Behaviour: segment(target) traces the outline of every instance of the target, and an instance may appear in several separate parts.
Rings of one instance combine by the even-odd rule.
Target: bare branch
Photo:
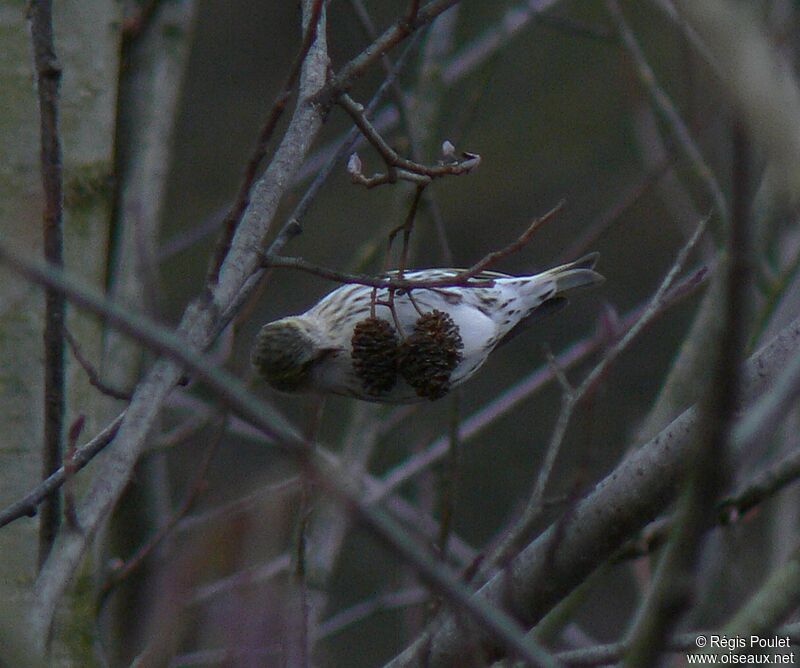
[[[64,336],[76,360],[85,372],[91,385],[95,387],[102,393],[117,400],[130,401],[132,394],[113,387],[103,381],[94,367],[83,354],[77,341],[72,335],[68,328],[64,328]]]
[[[722,527],[740,522],[746,513],[774,496],[800,478],[800,452],[794,452],[772,466],[754,476],[746,482],[735,492],[721,499],[716,506],[716,522]],[[636,558],[650,554],[665,543],[673,526],[673,516],[658,518],[642,531],[640,536],[623,546],[613,557],[614,562]]]
[[[320,624],[317,634],[316,640],[321,640],[336,634],[378,612],[423,604],[429,600],[429,593],[424,588],[414,588],[405,590],[380,594],[356,604],[334,615]]]
[[[178,336],[157,325],[145,316],[133,314],[65,276],[63,272],[50,267],[42,267],[25,261],[0,245],[0,260],[30,280],[63,291],[73,303],[104,317],[111,324],[126,333],[136,335],[139,341],[168,359],[178,368],[186,368],[207,384],[222,404],[252,423],[274,439],[278,446],[330,493],[342,501],[360,521],[418,572],[425,582],[458,607],[462,613],[471,617],[511,654],[537,665],[556,666],[548,653],[535,642],[525,637],[524,629],[511,616],[495,607],[486,604],[481,597],[473,597],[470,589],[454,574],[427,554],[398,522],[360,497],[357,486],[344,471],[333,466],[288,425],[263,410],[263,404],[248,391],[241,382],[226,371],[217,367]],[[42,636],[47,638],[52,610],[45,608],[35,620],[39,626],[45,621]],[[40,578],[39,587],[52,585]]]
[[[73,531],[80,531],[80,526],[76,510],[75,500],[72,488],[72,482],[76,469],[75,459],[77,442],[83,428],[85,421],[85,416],[82,414],[75,419],[69,430],[66,454],[64,465],[65,478],[64,485],[64,511],[66,526]]]
[[[30,517],[35,516],[39,506],[46,497],[65,483],[69,475],[64,466],[62,466],[23,498],[13,503],[0,512],[0,528],[15,520],[25,516]],[[85,466],[93,457],[104,449],[115,437],[123,419],[124,413],[122,413],[103,430],[83,446],[77,449],[71,459],[71,473],[75,473]]]
[[[456,160],[435,166],[427,166],[400,156],[383,138],[366,117],[363,105],[356,103],[348,94],[342,94],[336,102],[351,116],[355,124],[382,158],[387,167],[387,173],[364,177],[360,170],[360,160],[354,161],[353,167],[349,170],[353,181],[369,188],[389,183],[394,183],[399,179],[405,180],[424,185],[433,179],[449,175],[460,175],[468,173],[480,165],[481,159],[479,155],[464,152],[461,160]]]
[[[473,438],[496,420],[505,415],[540,389],[554,377],[552,367],[546,365],[533,372],[462,422],[459,435],[462,441]],[[380,486],[370,492],[369,499],[376,502],[397,490],[409,480],[439,461],[447,452],[448,436],[442,436],[420,453],[407,459],[385,475]],[[556,358],[557,365],[563,369],[577,364],[604,345],[608,339],[607,333],[600,331],[574,344]],[[702,284],[706,271],[702,269],[692,273],[672,289],[664,300],[664,308],[676,304]],[[630,311],[620,322],[619,331],[627,331],[641,319],[647,304]]]
[[[208,284],[212,284],[217,281],[220,268],[229,250],[237,225],[241,219],[249,203],[249,194],[257,175],[258,168],[266,155],[267,146],[284,111],[287,103],[300,75],[302,65],[316,37],[320,13],[322,10],[323,0],[314,0],[309,15],[299,50],[291,66],[282,88],[276,97],[266,120],[259,133],[255,149],[248,161],[240,188],[233,206],[226,215],[222,223],[223,230],[213,254],[207,279]]]
[[[458,272],[451,277],[437,279],[421,280],[398,278],[382,278],[366,275],[341,272],[318,266],[296,257],[277,256],[265,255],[262,260],[263,267],[278,267],[298,269],[324,278],[342,283],[357,284],[378,288],[401,290],[459,287],[478,288],[494,285],[493,279],[475,278],[492,264],[519,250],[528,242],[535,232],[556,215],[563,207],[562,201],[551,210],[531,223],[525,231],[516,240],[500,250],[489,253],[469,268]]]
[[[63,181],[61,147],[59,131],[59,89],[61,70],[55,52],[52,19],[52,0],[32,0],[29,6],[29,15],[36,73],[40,121],[40,165],[44,195],[43,232],[45,261],[54,265],[63,266]],[[45,293],[44,368],[44,439],[42,449],[42,477],[45,479],[61,466],[63,430],[65,410],[65,384],[64,325],[66,314],[66,302],[63,295],[48,288]],[[39,528],[39,549],[38,560],[40,569],[49,554],[59,529],[61,517],[61,496],[56,492],[44,503]]]
[[[303,63],[300,81],[300,101],[271,162],[252,190],[250,202],[239,225],[210,297],[203,295],[186,308],[179,329],[183,349],[204,350],[218,333],[218,319],[233,302],[259,263],[260,247],[295,170],[299,167],[322,124],[321,112],[307,101],[325,84],[328,63],[323,11],[320,17],[317,37]],[[171,357],[165,357],[154,364],[139,384],[115,440],[114,456],[104,459],[84,498],[79,511],[84,532],[60,536],[36,583],[32,611],[33,636],[45,642],[58,603],[95,532],[111,510],[124,488],[166,397],[182,374],[181,364]],[[303,5],[304,17],[309,18],[313,0],[306,0]]]
[[[706,186],[714,201],[714,205],[726,228],[730,217],[728,206],[717,178],[711,170],[672,101],[666,93],[659,85],[654,73],[637,39],[627,22],[616,0],[606,0],[606,7],[635,66],[641,82],[651,97],[655,108],[667,122],[678,143],[694,169]]]
[[[440,14],[459,2],[459,0],[432,0],[414,13],[414,20],[408,20],[408,16],[400,19],[391,26],[376,40],[360,54],[348,63],[341,71],[331,78],[330,82],[315,96],[315,102],[326,108],[342,94],[347,92],[354,81],[364,73],[374,62],[415,31],[429,23]]]
[[[674,499],[689,464],[689,454],[697,436],[697,408],[690,408],[650,441],[634,451],[600,482],[586,498],[578,502],[564,521],[552,526],[529,545],[509,564],[509,572],[514,584],[512,592],[507,585],[509,576],[499,574],[480,590],[481,597],[507,605],[529,625],[533,625],[578,584],[614,553],[624,541],[662,512]],[[420,652],[426,652],[429,667],[450,666],[474,652],[479,630],[449,616],[439,619],[408,648],[387,665],[393,667],[415,665]],[[742,401],[745,407],[767,391],[779,371],[800,349],[800,320],[795,320],[767,345],[749,359],[745,367]],[[559,539],[554,548],[553,540],[557,531]]]
[[[498,565],[504,565],[528,541],[531,531],[543,516],[544,508],[543,503],[544,495],[574,411],[579,402],[588,396],[616,359],[649,324],[664,307],[665,299],[688,258],[705,231],[708,218],[701,220],[692,236],[681,249],[672,265],[638,320],[628,329],[625,334],[604,356],[574,391],[567,385],[563,395],[561,410],[546,451],[545,458],[540,468],[532,494],[518,523],[503,539],[484,564],[481,573],[484,578]]]
[[[99,596],[103,601],[117,585],[131,575],[172,531],[191,509],[197,498],[206,487],[206,478],[211,461],[218,450],[224,436],[226,419],[223,417],[216,426],[216,433],[210,445],[207,446],[201,458],[193,479],[190,483],[182,501],[167,520],[153,534],[146,542],[139,547],[131,557],[110,572],[101,587]]]

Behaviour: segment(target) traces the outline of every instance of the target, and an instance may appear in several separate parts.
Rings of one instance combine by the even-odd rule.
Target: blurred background
[[[564,199],[565,209],[525,247],[492,268],[511,273],[535,272],[590,251],[600,251],[598,269],[608,281],[600,288],[576,297],[565,311],[543,321],[499,351],[456,398],[412,407],[379,439],[367,466],[378,476],[448,430],[454,409],[463,420],[547,363],[547,350],[557,354],[606,327],[607,335],[598,352],[614,340],[613,320],[644,302],[655,291],[678,249],[713,204],[656,115],[602,3],[558,2],[542,16],[528,20],[514,2],[464,3],[450,13],[442,57],[433,66],[451,74],[451,84],[424,80],[422,47],[415,48],[397,79],[412,113],[422,117],[423,162],[436,162],[443,140],[482,157],[481,166],[469,175],[440,179],[430,189],[455,266],[464,267],[515,239],[531,221]],[[216,234],[196,238],[196,232],[210,230],[232,201],[259,128],[299,46],[299,9],[295,3],[201,2],[181,106],[162,242],[161,286],[163,318],[176,320],[202,280]],[[547,495],[578,496],[603,476],[632,445],[688,326],[698,298],[692,295],[669,310],[627,351],[576,415]],[[464,443],[458,476],[453,532],[473,548],[484,546],[518,512],[529,493],[560,408],[560,389],[552,381]],[[303,234],[284,251],[333,268],[376,272],[381,270],[387,232],[404,221],[412,189],[407,183],[367,190],[351,183],[344,164],[338,164],[303,222]],[[724,189],[729,185],[732,110],[677,24],[651,3],[624,3],[624,8],[664,89],[668,91]],[[360,529],[349,532],[330,583],[329,613],[340,610],[410,580],[404,568]],[[321,646],[322,665],[374,666],[401,648],[426,615],[424,606],[376,614],[326,639]],[[279,479],[285,470],[278,455],[261,444],[225,436],[197,508],[211,507]],[[253,336],[264,322],[306,309],[335,286],[319,278],[290,270],[276,270],[238,331],[229,365],[244,372]],[[589,597],[580,616],[586,632],[600,641],[617,638],[628,624],[638,588],[629,569],[619,568]],[[243,567],[264,563],[291,543],[292,523],[278,511],[269,520],[249,518],[246,527],[271,534],[243,556],[240,542],[226,533],[214,549]],[[328,37],[334,72],[369,43],[350,2],[330,4]],[[360,410],[379,420],[394,414],[390,407],[363,407],[348,399],[332,398],[325,403],[319,439],[339,451]],[[413,267],[445,266],[449,263],[429,207],[421,208],[412,238]],[[457,63],[489,31],[512,25],[525,20],[515,35],[501,35],[502,46],[468,70]],[[204,436],[195,434],[170,452],[170,473],[179,482],[189,477]],[[259,392],[299,425],[308,419],[309,399],[277,395],[261,385]],[[404,493],[424,507],[431,504],[437,479],[432,472],[403,487]],[[348,116],[334,107],[317,146],[320,151],[351,128]],[[382,30],[398,15],[402,2],[364,2],[374,24]],[[375,66],[351,94],[366,105],[385,74]],[[396,123],[384,135],[403,155],[410,149],[409,128]],[[282,210],[287,217],[311,178],[301,176]],[[369,146],[358,149],[368,175],[382,164]],[[427,85],[435,90],[433,109],[415,95]],[[586,363],[566,372],[577,385],[589,368]]]
[[[481,155],[482,165],[470,175],[440,179],[430,187],[455,266],[466,266],[515,239],[531,221],[564,199],[565,209],[521,250],[493,268],[515,274],[538,271],[588,251],[600,251],[599,270],[608,280],[601,288],[578,296],[566,310],[541,322],[498,352],[459,395],[456,408],[463,419],[547,363],[546,350],[556,354],[603,327],[603,322],[642,303],[654,291],[690,231],[712,204],[676,156],[675,146],[656,117],[601,3],[559,2],[543,16],[528,21],[515,35],[502,37],[503,46],[447,86],[435,80],[435,109],[414,95],[423,85],[421,48],[416,48],[397,79],[412,112],[423,115],[423,161],[436,162],[442,141]],[[212,233],[182,249],[180,242],[218,218],[233,199],[260,125],[299,45],[299,8],[293,3],[230,2],[201,2],[182,103],[162,246],[170,255],[160,264],[164,317],[176,319],[202,278],[216,236]],[[576,415],[547,495],[578,495],[607,472],[631,445],[689,323],[697,300],[691,297],[664,314],[613,367],[598,390]],[[549,383],[464,444],[459,473],[453,531],[471,546],[482,547],[520,508],[530,490],[561,404],[558,384]],[[388,230],[404,222],[412,189],[407,183],[367,190],[352,184],[342,163],[324,186],[287,253],[342,270],[379,271]],[[651,4],[628,3],[625,7],[661,83],[675,101],[724,188],[729,179],[729,111],[676,24]],[[331,584],[331,611],[351,605],[408,576],[388,554],[357,529],[348,535]],[[253,335],[264,322],[306,309],[335,286],[314,276],[277,269],[238,333],[230,365],[244,370]],[[256,443],[227,439],[215,459],[201,503],[212,506],[275,477],[275,454]],[[405,611],[375,615],[324,642],[328,665],[375,666],[403,644]],[[378,441],[368,467],[375,475],[385,471],[448,430],[454,400],[416,406]],[[517,3],[466,3],[453,10],[440,69],[471,49],[487,30],[503,29]],[[616,638],[628,622],[636,587],[621,568],[586,605],[587,632],[602,640]],[[329,7],[329,42],[334,72],[369,42],[349,2],[336,2]],[[412,239],[413,267],[447,266],[449,257],[439,241],[429,206],[421,209]],[[330,398],[323,409],[321,440],[338,450],[359,406],[349,399]],[[281,396],[260,387],[266,398],[301,424],[309,407],[307,399]],[[197,434],[171,453],[172,474],[180,479],[195,460]],[[349,118],[335,107],[321,137],[320,150],[349,130]],[[366,7],[375,25],[383,29],[398,15],[398,2],[369,2]],[[366,105],[384,75],[376,66],[354,89],[353,98]],[[429,476],[404,487],[404,492],[424,505],[435,484]],[[409,151],[409,129],[398,124],[384,135],[402,153]],[[370,147],[358,150],[368,175],[382,166]],[[287,216],[310,179],[304,178],[283,208]],[[587,370],[585,365],[567,373],[576,384]],[[392,409],[379,407],[369,412],[382,417]],[[677,173],[664,168],[664,162],[678,162]]]
[[[212,354],[238,375],[249,378],[266,404],[351,463],[380,478],[464,425],[455,475],[447,457],[401,485],[401,497],[438,518],[445,506],[452,523],[449,558],[460,571],[519,514],[530,494],[561,408],[562,389],[552,377],[551,352],[575,386],[630,325],[630,314],[648,301],[697,224],[715,208],[707,183],[653,103],[603,1],[477,2],[465,0],[415,37],[393,87],[377,106],[384,138],[404,156],[416,150],[427,165],[440,160],[442,142],[481,156],[481,166],[468,175],[440,178],[428,188],[411,236],[412,267],[467,266],[516,239],[529,224],[563,200],[565,208],[521,249],[491,268],[514,274],[533,273],[597,250],[605,284],[575,297],[564,311],[543,320],[499,350],[464,388],[441,401],[397,408],[329,397],[322,406],[308,398],[281,395],[252,379],[248,350],[264,322],[303,311],[336,286],[318,276],[277,268]],[[155,483],[147,471],[162,470],[160,503],[175,509],[190,493],[192,502],[169,539],[134,574],[115,586],[100,610],[120,665],[127,664],[158,631],[173,638],[172,665],[283,665],[279,650],[297,630],[295,585],[299,525],[306,533],[308,597],[323,610],[314,663],[352,668],[381,665],[415,638],[434,608],[409,568],[295,478],[296,473],[277,450],[239,422],[220,433],[203,387],[189,386],[172,396],[152,445],[114,517],[109,552],[120,559],[130,557],[150,533]],[[199,0],[179,108],[158,251],[158,273],[147,277],[157,317],[173,325],[200,291],[223,217],[234,200],[261,127],[302,40],[299,3]],[[541,529],[609,472],[629,450],[642,443],[646,420],[684,341],[707,285],[686,289],[616,361],[574,415],[545,497],[554,504]],[[661,89],[671,100],[729,204],[742,191],[749,212],[766,163],[756,146],[743,153],[733,142],[743,112],[666,1],[619,3]],[[389,231],[405,221],[414,188],[405,182],[369,190],[351,183],[344,159],[333,169],[284,253],[344,271],[381,272]],[[739,523],[716,536],[702,566],[709,577],[688,622],[703,628],[718,624],[737,608],[790,548],[779,534],[794,531],[796,490],[764,505],[770,520]],[[628,628],[647,585],[651,563],[643,558],[610,567],[582,600],[560,645],[618,640]],[[405,2],[336,0],[328,4],[328,44],[334,73],[372,41],[364,16],[381,32],[405,10]],[[798,245],[791,216],[783,208],[760,238],[766,266],[787,279],[781,291],[753,293],[763,319],[751,321],[751,352],[763,341],[759,333],[798,313],[790,274],[780,273]],[[790,73],[794,71],[798,7],[787,0],[747,2],[748,19]],[[330,152],[353,125],[344,111],[334,107],[270,234],[274,239]],[[680,277],[714,265],[723,237],[717,215]],[[366,106],[386,76],[375,64],[350,93]],[[382,162],[370,147],[360,146],[365,175],[382,169]],[[702,377],[684,386],[682,409],[700,396]],[[220,647],[253,648],[249,660],[212,652]],[[204,452],[217,445],[201,485],[195,478]],[[292,99],[267,153],[270,158],[296,100]],[[734,168],[745,160],[748,168],[744,183],[734,181]],[[405,50],[406,41],[389,53],[390,68]],[[588,352],[567,366],[565,356],[584,349]],[[766,443],[758,459],[781,447]],[[450,506],[440,499],[454,485]],[[530,391],[539,375],[551,379]],[[405,107],[398,115],[398,91]]]

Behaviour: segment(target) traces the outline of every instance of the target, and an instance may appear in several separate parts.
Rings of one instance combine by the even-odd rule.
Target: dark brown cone
[[[462,359],[463,342],[458,327],[448,314],[435,310],[421,316],[415,324],[413,333],[401,343],[399,351],[398,369],[405,381],[414,388],[419,396],[433,400],[439,399],[447,394],[450,388],[450,380],[452,372]]]
[[[389,322],[375,317],[368,317],[355,325],[351,342],[352,349],[351,353],[354,370],[361,380],[363,388],[368,395],[379,396],[388,392],[393,388],[397,380],[397,364],[398,338],[396,332]]]

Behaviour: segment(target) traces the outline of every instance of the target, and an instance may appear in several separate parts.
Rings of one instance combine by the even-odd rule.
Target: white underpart
[[[447,312],[458,327],[463,344],[462,360],[452,373],[451,381],[453,385],[463,382],[480,368],[496,344],[516,325],[556,292],[556,283],[547,271],[537,276],[517,277],[495,275],[493,287],[472,288],[416,289],[412,291],[414,305],[406,294],[394,295],[395,320],[388,306],[376,305],[375,315],[399,327],[401,337],[410,335],[420,314],[436,310]],[[355,376],[350,358],[351,340],[355,323],[369,316],[373,289],[363,286],[345,285],[332,292],[301,317],[315,324],[320,329],[320,344],[340,351],[315,369],[315,386],[322,391],[359,394],[361,381]],[[401,380],[392,391],[377,400],[390,401],[415,400],[416,392]],[[410,272],[405,275],[410,279],[434,279],[453,274],[442,270],[429,270],[422,272]],[[388,291],[378,290],[377,298],[380,303],[388,300]],[[488,309],[485,304],[486,297],[494,300],[494,306]],[[342,319],[335,316],[345,310],[350,316]],[[341,308],[346,303],[350,308]]]

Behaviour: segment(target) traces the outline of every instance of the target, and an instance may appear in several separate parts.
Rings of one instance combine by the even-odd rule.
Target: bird
[[[439,399],[474,375],[497,346],[509,340],[536,316],[557,310],[566,304],[566,294],[604,282],[604,278],[594,270],[598,255],[594,253],[534,275],[516,276],[487,270],[469,278],[464,284],[450,287],[413,287],[406,289],[375,288],[357,283],[346,283],[335,289],[302,314],[286,317],[261,326],[251,349],[251,362],[258,375],[276,390],[291,393],[335,394],[373,402],[396,404]],[[454,278],[464,270],[434,268],[404,271],[401,276],[410,282]],[[399,272],[387,272],[386,276],[397,277]]]

